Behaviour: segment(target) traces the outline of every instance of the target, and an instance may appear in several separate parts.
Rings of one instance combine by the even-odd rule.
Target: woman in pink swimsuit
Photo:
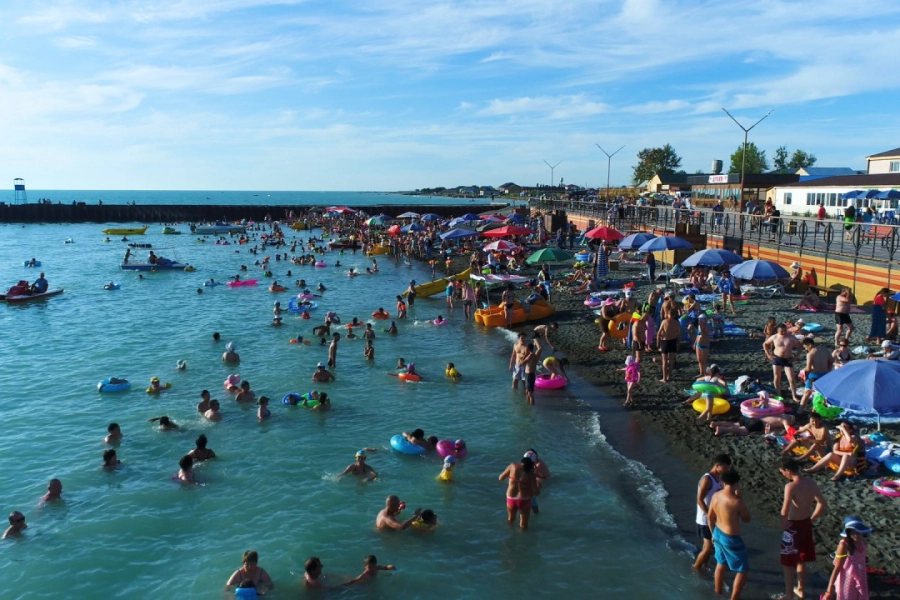
[[[500,482],[508,478],[509,483],[506,495],[509,525],[515,522],[516,515],[520,510],[520,528],[524,531],[527,527],[531,512],[531,501],[536,491],[536,479],[534,471],[535,467],[533,460],[527,456],[522,458],[520,464],[511,463],[499,477]]]

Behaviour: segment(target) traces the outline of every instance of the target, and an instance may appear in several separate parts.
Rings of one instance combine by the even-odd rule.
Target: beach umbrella
[[[693,247],[691,243],[684,239],[673,236],[658,236],[646,242],[639,247],[637,251],[644,252],[655,252],[682,249],[688,249]]]
[[[603,226],[590,230],[584,234],[584,237],[590,239],[597,239],[608,242],[612,242],[621,240],[626,236],[614,228]]]
[[[480,220],[492,223],[503,223],[507,220],[504,217],[496,215],[489,215]]]
[[[464,220],[465,221],[476,221],[481,220],[481,217],[477,215],[471,213],[467,213],[457,218]]]
[[[329,212],[340,214],[352,214],[356,213],[356,211],[347,207],[343,206],[333,206],[326,209],[328,213]]]
[[[724,249],[709,248],[696,252],[681,263],[685,267],[704,266],[736,265],[744,262],[743,258],[735,253]]]
[[[453,228],[461,226],[471,226],[474,222],[470,220],[465,219],[461,217],[457,217],[446,222],[442,224],[444,225]]]
[[[398,214],[398,218],[416,218],[420,216],[420,215],[421,214],[410,211],[409,212],[405,212],[399,215]]]
[[[484,246],[484,251],[494,251],[509,252],[519,247],[518,246],[510,242],[503,240],[496,240],[489,243]]]
[[[391,236],[396,235],[401,232],[401,230],[400,226],[395,224],[388,228],[387,231]]]
[[[790,278],[788,271],[773,261],[763,260],[748,260],[730,270],[734,278],[748,280],[768,280]]]
[[[574,258],[573,254],[556,248],[544,248],[532,254],[526,259],[526,263],[531,264],[535,264],[543,262],[565,262]]]
[[[853,411],[867,413],[876,413],[878,417],[896,414],[900,414],[900,394],[895,393],[900,387],[900,361],[880,360],[855,360],[818,378],[813,384],[813,388],[824,396],[829,404]]]
[[[372,217],[365,221],[365,224],[370,227],[375,226],[383,226],[385,222],[385,218],[381,216]]]
[[[900,199],[900,191],[894,189],[890,189],[892,190],[888,190],[880,192],[874,198],[881,199]]]
[[[863,191],[859,190],[854,190],[843,193],[840,196],[841,199],[854,199]]]
[[[506,222],[510,223],[519,224],[525,223],[528,219],[524,215],[517,213],[512,213],[506,218]]]
[[[657,236],[647,233],[635,233],[627,236],[621,241],[618,247],[619,251],[624,251],[635,250],[648,241],[653,239]]]
[[[530,229],[513,225],[507,225],[482,233],[486,237],[504,237],[522,235],[529,235],[535,233]]]
[[[420,217],[420,220],[428,222],[433,221],[440,221],[444,218],[439,215],[432,213],[426,213]]]
[[[427,228],[417,223],[412,223],[401,228],[400,231],[404,233],[423,231]]]
[[[446,240],[450,240],[479,235],[478,232],[472,230],[466,229],[453,229],[440,235],[441,239]]]

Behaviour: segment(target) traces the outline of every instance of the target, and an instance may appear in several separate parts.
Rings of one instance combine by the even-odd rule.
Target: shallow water
[[[64,295],[25,305],[0,306],[0,323],[8,338],[0,348],[0,384],[8,393],[0,411],[6,429],[0,443],[4,509],[24,511],[31,526],[22,540],[0,544],[0,568],[5,575],[6,598],[173,597],[222,598],[222,586],[246,549],[256,549],[277,586],[271,598],[295,597],[307,556],[320,556],[331,585],[360,573],[363,556],[373,553],[399,570],[381,575],[369,589],[340,591],[339,597],[535,597],[567,594],[571,597],[695,598],[711,596],[709,585],[696,579],[675,535],[657,479],[639,464],[623,458],[605,442],[602,419],[573,393],[544,392],[532,408],[509,389],[510,333],[464,323],[461,308],[448,313],[441,299],[418,300],[396,338],[382,333],[378,322],[374,365],[363,360],[363,340],[340,340],[336,382],[319,386],[334,398],[334,409],[321,413],[281,405],[284,393],[308,391],[315,363],[326,358],[325,347],[288,344],[299,331],[307,336],[328,309],[363,318],[381,305],[393,311],[394,299],[410,278],[428,279],[423,269],[379,258],[380,274],[349,279],[345,269],[301,267],[272,262],[280,283],[302,278],[329,287],[309,322],[289,313],[282,328],[269,327],[273,300],[291,297],[257,287],[196,289],[209,277],[224,281],[244,263],[257,274],[245,247],[200,243],[192,236],[162,236],[157,228],[133,241],[153,243],[155,253],[195,264],[197,272],[124,273],[117,269],[125,244],[103,241],[102,225],[0,226],[0,283],[38,276],[21,264],[35,256],[53,287],[65,287]],[[554,472],[528,533],[507,526],[501,471],[528,447],[536,447]],[[419,426],[443,439],[465,438],[471,452],[457,467],[454,484],[438,484],[439,458],[401,456],[388,448],[390,435]],[[374,531],[374,517],[392,492],[410,505],[435,509],[443,525],[432,533]],[[170,481],[179,461],[202,431],[220,458],[196,468],[202,487],[185,488]],[[254,410],[241,408],[223,391],[222,380],[238,371],[258,393],[271,397],[272,420],[259,424]],[[367,461],[381,474],[374,483],[335,479],[360,447],[378,448]],[[126,437],[118,450],[123,467],[112,474],[99,469],[107,423],[119,422]],[[194,408],[204,387],[222,401],[225,419],[216,425],[201,421]],[[415,362],[425,381],[407,385],[387,375],[399,356]],[[52,476],[63,480],[65,505],[37,507],[38,500]],[[128,377],[135,387],[124,394],[98,394],[95,383],[108,376]],[[225,341],[234,340],[243,359],[239,369],[228,369],[219,360]],[[165,413],[181,424],[183,431],[161,433],[146,420]],[[372,262],[364,257],[331,253],[325,260],[365,269]],[[156,399],[142,391],[154,374],[174,386]],[[453,385],[442,376],[445,363],[453,361],[465,379]],[[449,315],[450,324],[439,328],[427,322],[438,314]],[[109,280],[122,284],[118,292],[101,289]],[[178,359],[187,361],[187,371],[174,370]],[[212,331],[222,332],[221,344],[211,341]]]

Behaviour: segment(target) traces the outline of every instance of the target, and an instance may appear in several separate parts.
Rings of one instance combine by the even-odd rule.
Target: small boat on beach
[[[199,226],[191,225],[191,233],[199,235],[207,235],[239,233],[245,233],[247,228],[243,225],[236,225],[220,222],[209,225],[203,225]]]
[[[20,303],[47,298],[63,293],[63,288],[51,289],[41,293],[34,293],[30,292],[30,286],[28,282],[24,280],[20,280],[17,284],[11,287],[6,294],[0,295],[0,299],[9,303]]]
[[[555,313],[555,308],[542,299],[530,305],[525,306],[518,301],[514,301],[512,320],[512,324],[516,324],[531,321],[542,319],[550,316]],[[506,323],[503,306],[497,305],[489,308],[476,310],[474,317],[476,322],[488,327],[504,327]]]
[[[109,235],[143,235],[147,230],[150,226],[145,226],[141,228],[109,228],[102,230],[102,233]]]
[[[416,294],[417,297],[428,297],[437,294],[446,290],[449,277],[446,277],[415,286]],[[469,279],[473,268],[469,268],[451,277],[456,281],[464,281]],[[404,291],[401,296],[406,297],[408,292]]]

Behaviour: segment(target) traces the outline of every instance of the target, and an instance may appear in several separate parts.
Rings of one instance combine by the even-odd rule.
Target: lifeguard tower
[[[27,204],[27,199],[24,181],[24,179],[20,178],[14,178],[14,204]]]

